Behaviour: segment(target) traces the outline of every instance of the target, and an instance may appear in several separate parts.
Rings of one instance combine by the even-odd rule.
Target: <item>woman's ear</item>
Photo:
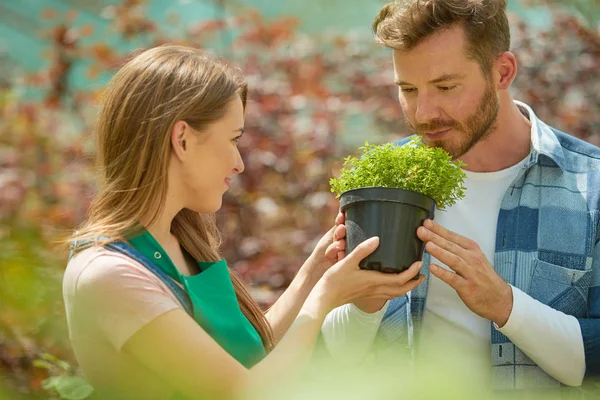
[[[192,132],[190,126],[184,121],[177,121],[173,127],[171,134],[171,143],[173,151],[176,157],[182,162],[185,157],[188,149],[189,137]]]
[[[513,53],[507,51],[498,56],[494,64],[494,68],[496,73],[497,81],[497,88],[500,90],[507,90],[515,79],[517,71],[517,63],[516,58]]]

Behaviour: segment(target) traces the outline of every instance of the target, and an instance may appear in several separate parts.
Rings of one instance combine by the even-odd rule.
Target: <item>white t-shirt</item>
[[[469,373],[459,375],[468,377],[471,382],[489,382],[491,370],[490,339],[491,332],[490,321],[481,317],[469,310],[453,288],[431,274],[418,349],[418,359],[427,364],[434,360],[439,368],[456,366],[458,359],[462,368],[469,368]],[[497,222],[502,200],[507,190],[527,161],[526,159],[515,165],[500,171],[485,173],[466,172],[465,187],[465,198],[443,211],[437,210],[435,217],[437,223],[461,235],[476,241],[489,261],[493,263],[494,258]],[[430,261],[448,270],[451,269],[432,256]]]

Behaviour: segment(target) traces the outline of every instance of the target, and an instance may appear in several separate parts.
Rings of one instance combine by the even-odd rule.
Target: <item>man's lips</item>
[[[426,132],[424,134],[428,139],[433,140],[437,140],[441,139],[447,135],[453,129],[451,128],[447,128],[440,130],[436,131]]]

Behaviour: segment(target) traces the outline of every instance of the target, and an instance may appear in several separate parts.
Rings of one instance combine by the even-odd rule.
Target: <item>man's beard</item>
[[[435,147],[440,147],[447,151],[455,160],[466,153],[477,143],[489,135],[495,128],[495,124],[499,111],[499,100],[489,80],[486,89],[478,106],[475,112],[467,118],[463,123],[455,120],[434,120],[427,123],[414,126],[405,118],[406,121],[413,131],[422,137],[426,144]],[[428,142],[425,133],[438,131],[448,129],[449,128],[459,132],[460,136],[455,140],[435,140]]]

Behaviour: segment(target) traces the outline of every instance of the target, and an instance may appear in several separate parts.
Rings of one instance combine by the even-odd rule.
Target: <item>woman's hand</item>
[[[360,243],[353,252],[336,263],[326,271],[323,277],[317,284],[308,298],[315,296],[319,304],[328,312],[337,307],[360,299],[365,300],[389,300],[403,295],[412,290],[424,281],[425,277],[421,274],[418,279],[411,279],[419,274],[423,262],[415,262],[406,270],[398,274],[388,274],[376,271],[365,270],[359,269],[359,262],[374,251],[379,246],[379,239],[375,237]]]
[[[345,219],[344,213],[340,212],[335,219],[335,225],[320,239],[315,248],[303,266],[309,275],[317,280],[321,278],[326,271],[345,256],[346,243],[345,238],[346,234]]]
[[[340,213],[337,217],[335,222],[335,226],[326,233],[319,241],[311,255],[305,262],[296,276],[287,289],[266,313],[266,317],[272,327],[275,339],[275,343],[279,342],[290,328],[298,313],[317,282],[322,278],[324,274],[331,266],[335,264],[338,258],[338,253],[344,254],[345,244],[345,230],[343,214]]]

